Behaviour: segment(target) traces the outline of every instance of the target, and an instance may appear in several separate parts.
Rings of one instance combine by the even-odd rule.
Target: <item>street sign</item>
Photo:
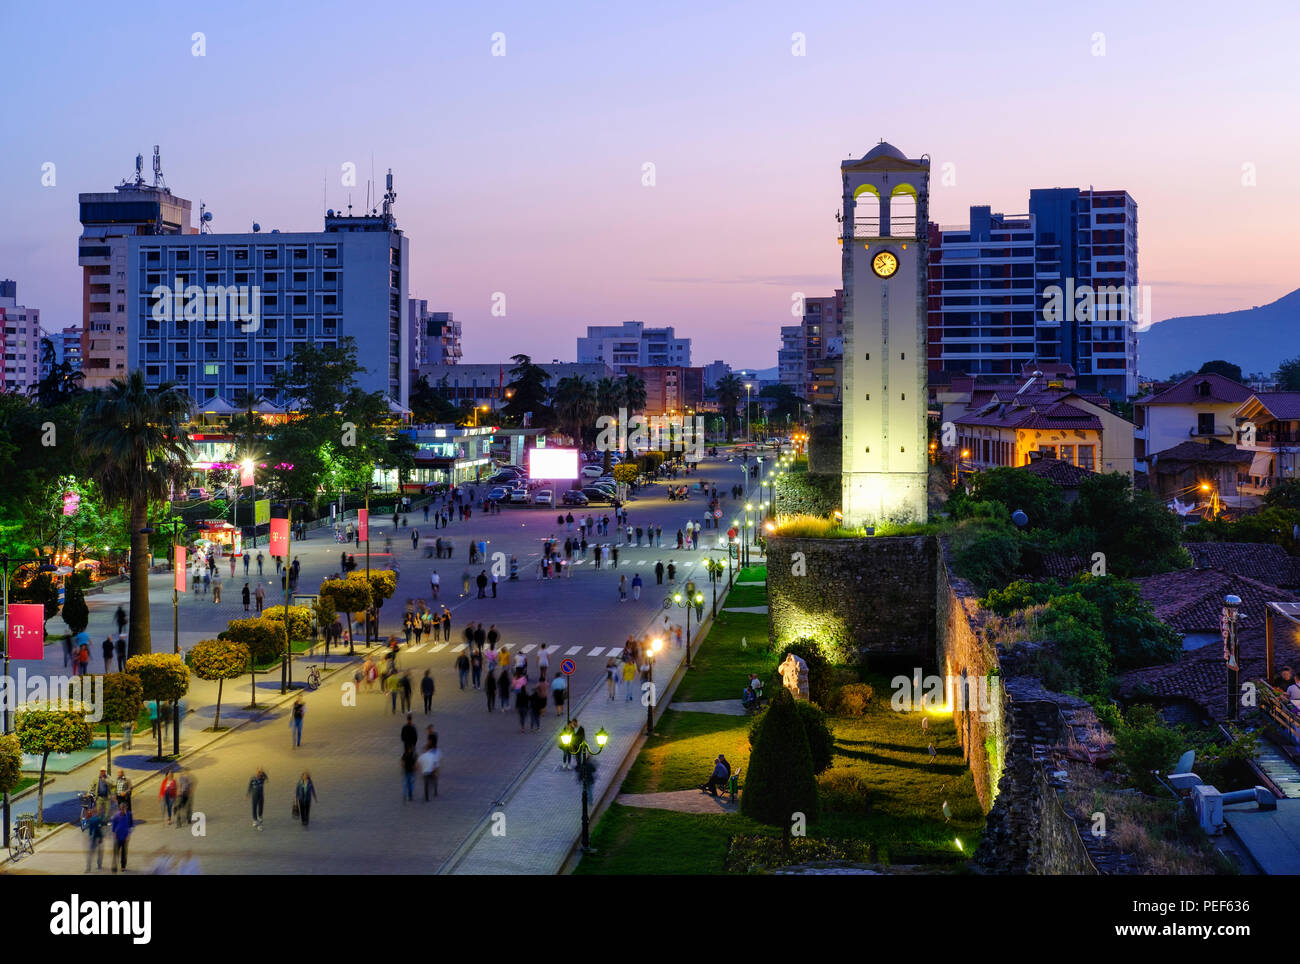
[[[566,676],[572,675],[576,669],[576,665],[573,659],[564,659],[561,664],[561,672]]]
[[[713,517],[716,519],[720,519],[722,516],[722,512],[720,508],[713,510]]]

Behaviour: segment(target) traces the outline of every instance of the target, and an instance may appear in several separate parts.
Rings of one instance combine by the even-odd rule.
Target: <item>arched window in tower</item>
[[[881,236],[880,226],[881,222],[880,212],[881,202],[877,188],[871,184],[862,184],[854,190],[853,238],[872,238]]]
[[[917,191],[911,184],[901,183],[892,189],[889,201],[889,234],[892,238],[918,238],[917,207]]]

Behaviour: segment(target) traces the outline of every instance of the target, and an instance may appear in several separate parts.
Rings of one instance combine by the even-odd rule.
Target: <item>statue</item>
[[[809,700],[808,667],[805,661],[794,653],[789,653],[778,669],[782,678],[783,684],[796,699]]]

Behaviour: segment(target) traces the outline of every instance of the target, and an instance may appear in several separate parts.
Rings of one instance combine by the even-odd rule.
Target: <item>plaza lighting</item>
[[[654,704],[658,701],[654,698],[655,692],[653,678],[653,671],[655,658],[662,646],[662,640],[657,637],[647,641],[647,657],[648,681],[650,685],[650,699],[646,701],[647,716],[646,732],[648,736],[654,734],[654,723],[653,714]]]
[[[594,781],[594,768],[589,761],[589,757],[601,753],[608,740],[608,735],[603,727],[596,734],[597,747],[593,750],[584,738],[585,731],[580,727],[575,731],[571,724],[567,724],[558,737],[562,749],[576,756],[578,760],[577,771],[581,788],[581,846],[584,851],[589,850],[589,790]]]

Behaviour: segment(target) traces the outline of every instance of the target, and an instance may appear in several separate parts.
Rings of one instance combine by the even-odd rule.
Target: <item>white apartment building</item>
[[[663,366],[690,367],[691,340],[675,338],[674,327],[648,328],[640,321],[627,321],[618,326],[588,326],[586,336],[577,338],[577,362],[581,364],[603,363],[608,366],[619,376],[626,375],[628,367],[648,367]]]
[[[3,381],[0,385],[0,390],[25,393],[40,381],[40,344],[41,334],[39,309],[17,305],[16,282],[0,281],[0,330],[3,334]]]

